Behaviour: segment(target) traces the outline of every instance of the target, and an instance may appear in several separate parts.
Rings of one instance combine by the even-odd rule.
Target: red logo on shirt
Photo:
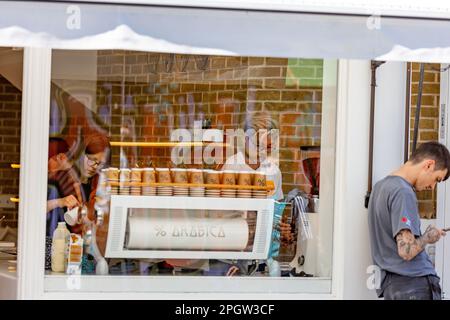
[[[403,216],[401,219],[402,222],[409,226],[411,226],[411,222],[407,217]]]

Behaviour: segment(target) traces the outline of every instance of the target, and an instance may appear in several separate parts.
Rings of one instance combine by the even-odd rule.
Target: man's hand
[[[59,199],[59,203],[60,207],[67,207],[69,210],[80,205],[79,202],[75,196],[71,195],[70,195],[63,198]]]
[[[441,237],[446,235],[445,231],[442,230],[430,225],[422,236],[417,238],[414,235],[411,231],[407,229],[403,229],[398,233],[396,237],[398,252],[399,254],[404,260],[409,261],[415,257],[422,251],[423,251],[426,245],[436,243]]]
[[[426,230],[422,237],[426,243],[427,244],[432,244],[437,242],[441,237],[446,235],[446,232],[431,225],[429,225]]]

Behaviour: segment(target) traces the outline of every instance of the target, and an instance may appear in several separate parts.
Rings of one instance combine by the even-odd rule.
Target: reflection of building
[[[204,10],[188,8],[142,7],[120,11],[124,16],[133,15],[129,26],[117,26],[103,5],[79,5],[82,12],[108,23],[107,30],[116,30],[123,37],[113,38],[108,46],[102,37],[91,47],[85,42],[49,44],[54,47],[69,49],[99,49],[88,51],[57,51],[46,49],[30,49],[28,39],[35,39],[34,29],[54,34],[54,25],[47,24],[50,19],[40,19],[35,26],[27,24],[29,11],[22,8],[20,3],[9,2],[0,15],[21,17],[14,21],[0,18],[0,44],[4,46],[25,46],[25,82],[21,94],[2,78],[1,94],[3,119],[14,131],[12,136],[3,135],[3,146],[10,142],[15,154],[6,147],[2,160],[5,166],[18,159],[18,120],[23,110],[22,153],[21,215],[27,219],[19,222],[24,236],[20,245],[34,250],[18,258],[23,267],[19,277],[20,297],[56,296],[60,284],[37,268],[31,269],[42,257],[39,215],[31,215],[42,206],[45,163],[42,150],[48,138],[48,128],[43,126],[51,118],[68,120],[62,127],[50,122],[51,133],[67,128],[69,137],[76,141],[78,127],[88,130],[105,130],[113,140],[164,141],[173,128],[191,128],[195,120],[209,121],[212,128],[232,128],[240,124],[247,110],[268,110],[280,123],[280,156],[284,193],[295,187],[305,188],[309,185],[300,163],[305,158],[321,156],[321,182],[320,232],[319,245],[327,244],[321,263],[330,271],[330,277],[306,282],[296,278],[280,290],[280,294],[293,294],[297,297],[340,298],[375,297],[366,287],[367,269],[369,265],[366,212],[363,205],[367,176],[370,81],[370,59],[383,55],[399,44],[413,49],[448,46],[441,40],[425,36],[420,29],[443,32],[439,21],[414,20],[416,24],[405,29],[400,18],[386,17],[367,28],[367,12],[346,8],[347,12],[361,14],[357,16],[310,15],[303,13]],[[404,126],[405,122],[406,63],[388,62],[377,70],[374,181],[403,161]],[[438,139],[439,107],[448,90],[438,73],[427,71],[425,79],[420,140]],[[162,165],[169,154],[167,148],[125,148],[115,148],[112,159],[118,164],[121,155],[131,163],[158,157]],[[31,32],[22,43],[5,43],[4,30],[11,25],[22,26]],[[95,26],[85,25],[79,30],[60,28],[59,39],[94,35],[104,31]],[[420,198],[424,216],[432,217],[429,198],[437,199],[438,215],[442,212],[444,189],[439,189],[440,195],[424,194]],[[55,86],[68,94],[62,96],[70,113],[49,112]],[[163,285],[172,291],[191,290],[189,280],[168,279]],[[245,295],[259,285],[254,279],[243,279],[242,292],[228,286],[228,293]],[[149,279],[143,279],[153,291],[135,295],[145,297],[163,296]],[[417,70],[413,64],[411,106],[415,105]],[[44,3],[32,13],[48,12],[63,4]],[[17,185],[9,171],[2,167],[3,184]],[[408,51],[403,55],[411,61],[426,59],[414,52]],[[67,16],[56,16],[50,20],[65,27]],[[138,280],[130,279],[129,286],[115,296],[124,295]],[[205,281],[197,286],[207,295],[209,283]],[[442,259],[443,248],[437,246],[435,260]],[[67,297],[75,297],[78,293],[66,290]],[[17,105],[21,95],[23,99],[22,111]],[[390,15],[406,15],[400,9]],[[13,15],[14,10],[23,10],[21,15]],[[6,193],[18,193],[16,189],[10,188]],[[261,290],[261,297],[268,297],[268,293]],[[127,51],[104,49],[123,48]],[[14,103],[7,100],[14,95]],[[96,291],[88,282],[89,290]]]

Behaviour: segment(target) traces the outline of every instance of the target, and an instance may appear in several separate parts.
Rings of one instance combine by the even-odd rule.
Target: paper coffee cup
[[[240,171],[238,177],[238,185],[243,186],[252,186],[253,184],[253,180],[254,172],[248,171]],[[245,194],[246,192],[250,192],[251,194],[251,189],[245,190],[247,189],[240,189],[238,193],[239,194]]]
[[[168,168],[158,168],[156,169],[157,173],[157,178],[158,182],[163,183],[171,183],[172,181],[170,171]]]
[[[203,171],[198,169],[190,169],[189,172],[189,182],[192,184],[203,184],[204,182]]]
[[[152,168],[144,168],[142,174],[142,182],[149,183],[155,183],[156,181],[156,174],[154,169]]]
[[[210,170],[206,171],[206,173],[207,178],[206,179],[207,184],[220,184],[220,172],[218,171],[212,170]]]
[[[120,181],[130,181],[131,179],[131,170],[127,168],[123,168],[121,169],[120,170]]]
[[[236,183],[236,172],[234,171],[229,170],[225,170],[224,172],[223,170],[223,176],[222,183],[225,185],[235,185]]]
[[[175,168],[171,170],[173,174],[173,178],[175,183],[188,183],[188,178],[187,169],[179,168]]]
[[[257,172],[255,173],[254,174],[254,180],[253,185],[256,186],[262,187],[266,187],[266,174],[262,172]]]
[[[141,182],[142,178],[142,174],[143,170],[140,168],[134,168],[132,169],[131,170],[131,181],[140,182]]]
[[[108,180],[119,180],[119,169],[117,168],[112,167],[107,169],[106,168],[106,173]]]

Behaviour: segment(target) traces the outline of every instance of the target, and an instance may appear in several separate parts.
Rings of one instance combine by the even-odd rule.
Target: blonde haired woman
[[[244,150],[238,148],[237,152],[232,156],[227,159],[222,167],[222,170],[249,171],[256,171],[266,173],[267,179],[274,182],[275,189],[270,197],[276,200],[283,200],[282,181],[282,177],[281,172],[278,166],[278,125],[277,121],[273,119],[269,113],[265,111],[248,113],[245,120],[242,125],[245,135],[245,143]]]

